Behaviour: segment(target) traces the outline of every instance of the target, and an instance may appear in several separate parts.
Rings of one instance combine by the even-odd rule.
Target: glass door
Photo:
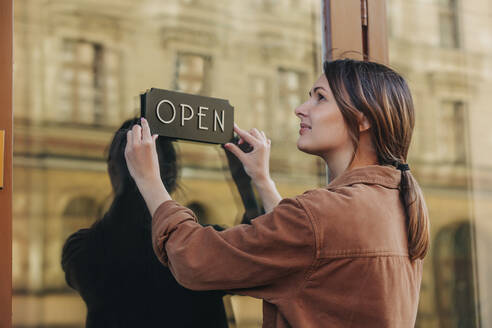
[[[293,0],[217,1],[196,0],[146,1],[115,0],[108,3],[90,1],[27,0],[15,2],[14,33],[14,89],[15,115],[13,249],[13,327],[84,327],[86,308],[79,295],[67,286],[60,263],[62,248],[67,237],[79,229],[88,227],[103,216],[112,200],[105,153],[113,134],[123,121],[139,115],[139,95],[152,87],[227,99],[235,109],[235,121],[245,129],[259,127],[273,140],[271,170],[283,197],[292,196],[324,183],[325,168],[320,162],[294,150],[298,123],[293,111],[306,97],[311,84],[321,72],[321,4],[318,0],[302,1]],[[231,178],[224,152],[220,147],[194,143],[176,142],[180,171],[179,187],[173,197],[199,214],[201,223],[232,226],[240,222],[244,209]],[[257,300],[235,296],[226,301],[231,327],[258,327],[261,322],[261,303]]]

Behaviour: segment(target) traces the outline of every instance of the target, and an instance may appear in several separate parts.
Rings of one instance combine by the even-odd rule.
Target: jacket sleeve
[[[226,290],[250,288],[268,285],[280,278],[309,268],[315,259],[315,242],[314,229],[310,218],[297,199],[284,199],[273,211],[257,218],[248,225],[242,224],[223,231],[216,231],[210,227],[203,227],[199,225],[193,212],[174,201],[165,201],[155,212],[152,223],[152,235],[154,251],[161,262],[169,267],[178,282],[185,287],[196,290],[224,289]]]

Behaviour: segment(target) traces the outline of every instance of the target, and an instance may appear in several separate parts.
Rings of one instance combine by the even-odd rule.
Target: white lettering
[[[165,124],[166,124],[172,123],[175,118],[176,114],[176,110],[173,104],[173,103],[168,100],[163,100],[159,102],[156,109],[156,113],[159,120],[160,121]],[[172,115],[171,119],[167,121],[162,118],[160,114],[160,106],[164,103],[165,103],[169,105],[172,110]]]
[[[169,100],[165,99],[160,101],[157,105],[156,110],[156,114],[159,121],[165,124],[169,124],[173,122],[176,118],[176,109],[174,104]],[[221,132],[225,132],[225,111],[221,109],[220,113],[214,109],[213,112],[213,120],[214,122],[213,127],[213,131],[216,132],[220,128]],[[184,127],[185,121],[193,120],[194,115],[194,109],[190,105],[186,104],[180,104],[181,108],[181,114],[180,125]],[[198,123],[198,130],[209,130],[209,127],[202,124],[206,124],[201,120],[207,116],[210,110],[209,107],[199,106],[197,111]],[[167,112],[161,112],[170,110],[171,116],[168,120],[163,118],[168,117]],[[165,103],[168,107],[162,107]],[[188,113],[185,111],[188,110]]]
[[[221,118],[220,120],[218,114],[216,110],[214,110],[214,133],[217,129],[217,122],[218,122],[220,127],[222,131],[223,133],[224,131],[224,111],[221,111]]]
[[[202,113],[202,109],[208,111],[208,109],[209,108],[200,106],[197,114],[198,118],[198,128],[202,130],[208,130],[208,127],[203,127],[201,123],[202,123],[201,118],[204,116],[206,116],[206,114]]]
[[[194,114],[192,107],[186,104],[180,104],[181,108],[181,126],[184,126],[184,121],[186,120],[190,120],[193,118]],[[191,114],[189,117],[185,117],[185,108],[189,109]]]

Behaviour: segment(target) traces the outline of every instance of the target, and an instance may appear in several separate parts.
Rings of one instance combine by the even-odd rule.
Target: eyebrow
[[[313,92],[317,92],[315,91],[319,89],[324,89],[320,86],[316,87],[312,90],[313,91],[311,92],[310,90],[309,93],[308,93],[310,97],[311,97],[312,92]]]

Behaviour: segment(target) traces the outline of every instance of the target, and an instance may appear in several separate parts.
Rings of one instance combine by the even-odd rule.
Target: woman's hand
[[[266,136],[264,132],[256,129],[252,129],[248,132],[241,129],[235,123],[234,130],[240,137],[239,144],[246,142],[253,147],[252,151],[247,153],[243,152],[238,146],[232,143],[225,144],[224,147],[235,155],[242,163],[245,171],[251,178],[257,189],[262,200],[265,211],[269,212],[280,202],[281,198],[272,179],[270,178],[269,165],[271,141]]]
[[[133,126],[131,130],[127,132],[127,143],[125,149],[125,156],[128,168],[137,185],[160,178],[158,159],[155,142],[157,135],[151,136],[149,126],[146,120],[142,117],[141,122],[141,126],[137,124]]]
[[[241,144],[246,141],[253,149],[251,152],[245,153],[236,145],[232,143],[225,144],[224,147],[235,155],[242,163],[246,172],[251,178],[256,183],[270,179],[269,166],[270,151],[271,141],[266,137],[265,133],[254,128],[248,132],[241,129],[234,123],[234,130],[240,137],[238,144]]]
[[[151,136],[148,123],[145,118],[141,118],[141,126],[135,125],[127,134],[127,143],[125,149],[125,158],[130,173],[145,200],[151,214],[153,215],[158,206],[163,202],[171,199],[165,188],[163,183],[160,177],[160,173],[158,159],[155,142],[157,135]]]

